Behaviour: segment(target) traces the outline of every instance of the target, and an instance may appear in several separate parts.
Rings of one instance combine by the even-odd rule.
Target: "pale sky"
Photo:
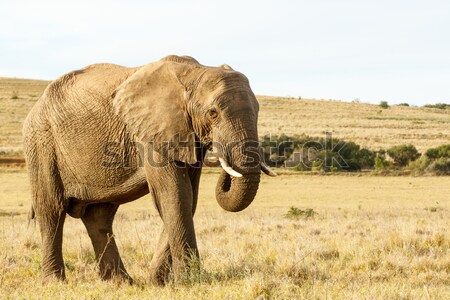
[[[108,62],[129,66],[142,65],[170,54],[193,56],[203,64],[216,65],[226,63],[248,76],[255,94],[324,99],[336,99],[350,101],[357,98],[364,102],[377,103],[382,100],[392,103],[406,102],[417,105],[440,102],[450,103],[450,1],[427,0],[419,1],[318,0],[301,1],[113,1],[78,0],[74,1],[44,1],[0,0],[0,76],[45,79],[53,79],[67,72],[93,63]]]

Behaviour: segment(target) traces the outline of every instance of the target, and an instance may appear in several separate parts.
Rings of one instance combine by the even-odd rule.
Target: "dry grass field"
[[[80,220],[68,218],[65,225],[63,250],[67,269],[68,283],[40,284],[40,239],[37,225],[27,223],[26,215],[30,202],[29,189],[24,171],[4,171],[0,173],[0,191],[2,196],[0,206],[0,292],[1,298],[96,299],[284,299],[450,299],[450,190],[448,177],[409,177],[285,175],[274,178],[264,176],[257,198],[248,209],[240,213],[228,213],[220,209],[214,198],[214,186],[219,174],[214,170],[207,170],[202,177],[199,204],[195,221],[202,261],[201,272],[192,275],[185,285],[156,288],[148,284],[148,269],[162,224],[149,197],[121,206],[114,225],[115,233],[126,267],[138,284],[132,285],[101,281],[96,274],[93,252],[88,236]],[[286,214],[292,206],[312,209],[318,214],[311,217],[286,218]]]
[[[406,299],[450,299],[450,177],[376,176],[358,173],[325,175],[280,171],[280,176],[273,178],[263,176],[257,197],[249,208],[239,213],[226,213],[214,201],[214,186],[219,174],[217,169],[205,169],[201,179],[198,210],[194,219],[201,258],[200,272],[191,275],[183,285],[171,285],[161,288],[148,285],[149,267],[162,224],[149,196],[121,206],[114,224],[117,243],[126,267],[137,283],[131,286],[120,282],[104,282],[98,278],[91,244],[81,221],[68,217],[65,224],[63,249],[68,283],[41,284],[40,269],[40,236],[37,224],[28,224],[27,215],[30,205],[30,192],[25,168],[0,167],[0,299]],[[421,151],[450,141],[450,111],[410,107],[392,107],[384,110],[375,105],[329,101],[260,97],[260,134],[271,133],[322,135],[327,131],[339,137],[351,140],[373,149],[404,143],[412,143]],[[21,157],[21,122],[48,82],[0,78],[0,156]],[[288,217],[292,207],[313,210],[316,214]]]

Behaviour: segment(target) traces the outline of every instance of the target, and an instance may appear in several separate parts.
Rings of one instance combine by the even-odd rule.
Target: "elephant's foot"
[[[169,280],[170,271],[168,267],[163,268],[163,267],[158,268],[160,269],[156,269],[152,268],[150,271],[150,284],[156,286],[164,286]]]
[[[42,273],[43,275],[43,281],[44,283],[59,282],[66,282],[66,279],[64,267],[56,269],[49,270],[45,270],[45,268]]]
[[[100,270],[100,275],[102,280],[112,280],[117,279],[121,281],[128,282],[129,284],[133,284],[134,280],[133,279],[124,269],[120,269],[106,268],[102,268],[102,270]]]

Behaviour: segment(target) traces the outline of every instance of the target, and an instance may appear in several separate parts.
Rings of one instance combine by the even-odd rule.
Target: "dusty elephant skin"
[[[202,160],[206,149],[217,143],[224,170],[217,183],[216,196],[218,203],[226,210],[235,212],[245,209],[255,197],[259,184],[261,167],[267,174],[271,172],[260,160],[257,149],[257,130],[258,104],[245,76],[226,65],[215,67],[203,66],[191,57],[168,56],[159,61],[135,68],[130,68],[109,64],[97,64],[67,74],[51,83],[28,115],[23,127],[26,161],[28,165],[32,191],[32,215],[39,223],[42,241],[42,268],[44,279],[65,279],[62,245],[63,226],[66,214],[82,220],[91,239],[102,278],[107,279],[117,276],[132,282],[121,260],[112,231],[112,224],[119,205],[136,199],[150,192],[164,225],[151,266],[151,281],[156,284],[165,284],[172,269],[175,281],[181,280],[187,269],[187,260],[198,256],[193,220],[196,207]],[[105,146],[112,142],[122,146],[112,151],[105,151]],[[148,157],[142,162],[145,152],[163,164],[154,164]],[[169,147],[155,146],[149,150],[150,145],[169,145]]]

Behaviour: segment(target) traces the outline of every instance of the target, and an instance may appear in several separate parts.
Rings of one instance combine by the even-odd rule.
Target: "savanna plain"
[[[201,258],[199,271],[190,273],[183,284],[154,287],[149,284],[149,268],[162,224],[149,196],[121,206],[114,222],[115,237],[127,270],[135,281],[134,285],[114,281],[106,282],[99,279],[92,246],[81,220],[68,217],[65,222],[63,251],[66,265],[67,282],[42,284],[40,274],[41,255],[38,225],[27,220],[30,204],[30,191],[25,167],[21,163],[21,122],[49,82],[0,78],[0,299],[273,299],[450,299],[450,178],[443,176],[380,176],[369,173],[340,173],[336,174],[306,173],[278,169],[279,176],[274,178],[263,176],[257,197],[249,208],[239,213],[226,213],[215,203],[214,188],[220,170],[205,167],[201,180],[198,208],[194,219]],[[331,131],[335,137],[351,140],[371,149],[411,142],[421,151],[450,141],[450,110],[393,106],[385,110],[376,105],[325,100],[259,97],[261,108],[259,126],[260,134],[306,134],[317,137]]]

